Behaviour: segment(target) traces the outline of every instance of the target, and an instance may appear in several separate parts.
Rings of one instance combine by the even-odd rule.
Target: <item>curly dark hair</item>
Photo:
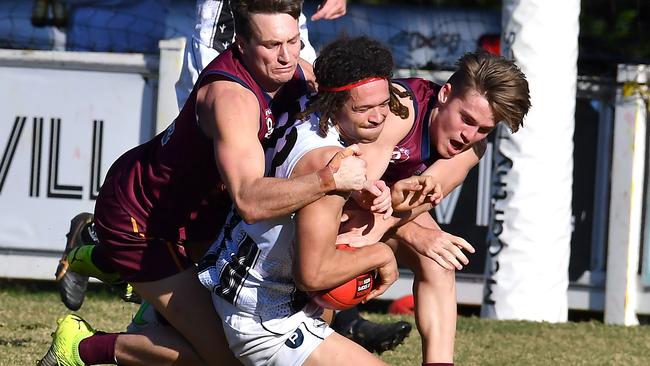
[[[372,77],[386,78],[390,82],[394,66],[392,55],[388,49],[375,40],[363,36],[352,38],[344,37],[336,40],[327,45],[320,53],[314,64],[314,72],[319,88],[318,93],[311,98],[305,111],[299,114],[297,118],[304,119],[311,113],[320,113],[320,120],[319,133],[324,136],[327,132],[329,120],[344,104],[349,97],[349,90],[337,91],[330,91],[322,90],[321,87],[334,88],[342,86]],[[390,90],[390,108],[392,112],[403,118],[408,117],[408,109],[399,102],[398,96],[403,97],[406,93],[401,93],[391,85]]]

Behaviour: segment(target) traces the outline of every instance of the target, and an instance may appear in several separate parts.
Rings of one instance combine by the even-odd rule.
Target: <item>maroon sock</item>
[[[83,340],[79,344],[79,355],[83,362],[88,365],[105,364],[115,364],[115,345],[117,337],[121,333],[109,333],[97,332],[96,334]]]
[[[432,363],[424,363],[423,361],[422,366],[454,366],[454,363],[443,363],[445,362],[439,363],[434,362]]]

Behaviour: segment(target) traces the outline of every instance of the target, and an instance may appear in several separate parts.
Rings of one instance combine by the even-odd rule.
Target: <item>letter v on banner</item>
[[[0,162],[0,193],[1,193],[6,178],[18,144],[21,134],[27,118],[26,116],[16,116],[8,141]]]
[[[490,203],[491,198],[490,193],[492,165],[493,144],[490,141],[487,145],[486,151],[483,157],[479,162],[478,167],[478,175],[476,205],[476,226],[488,226],[489,222],[491,208]],[[440,224],[450,224],[453,218],[454,213],[456,209],[463,185],[461,184],[446,196],[441,203],[434,208],[436,217],[436,221]]]
[[[458,199],[462,190],[462,184],[461,184],[448,194],[443,200],[443,201],[434,208],[435,209],[436,221],[441,224],[449,224],[451,221],[457,205]]]

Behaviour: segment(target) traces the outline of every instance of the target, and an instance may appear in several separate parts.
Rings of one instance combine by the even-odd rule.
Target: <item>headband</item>
[[[319,91],[331,92],[335,92],[347,90],[372,82],[381,80],[385,80],[385,78],[379,77],[372,77],[364,79],[363,79],[359,81],[336,87],[328,87],[320,85],[318,86]]]

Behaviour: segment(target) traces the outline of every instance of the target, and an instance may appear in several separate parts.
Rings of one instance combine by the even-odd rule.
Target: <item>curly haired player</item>
[[[457,69],[445,84],[441,85],[420,78],[394,79],[391,87],[399,97],[399,102],[405,107],[388,116],[384,129],[376,142],[360,145],[364,155],[376,157],[368,160],[368,178],[383,178],[389,185],[401,178],[413,175],[430,176],[442,186],[445,195],[462,182],[471,168],[476,165],[485,151],[487,136],[501,120],[513,133],[518,130],[530,107],[530,94],[525,76],[513,61],[481,51],[466,54],[457,61]],[[473,252],[471,245],[461,238],[442,231],[429,213],[423,213],[413,221],[393,230],[384,240],[395,249],[399,263],[412,269],[415,275],[414,289],[416,323],[422,339],[423,362],[428,363],[453,364],[456,315],[455,269],[460,270],[468,261],[462,250]],[[371,232],[360,238],[339,238],[339,242],[360,245],[380,240],[390,222],[386,220],[374,220]],[[369,226],[367,216],[359,215],[346,224],[347,228]]]
[[[295,214],[251,224],[245,222],[233,211],[219,237],[200,264],[199,277],[212,294],[215,307],[221,318],[231,350],[246,365],[315,365],[346,364],[379,365],[384,363],[354,342],[336,333],[321,319],[322,310],[305,293],[333,288],[363,273],[376,269],[381,283],[366,298],[371,299],[383,293],[397,278],[397,268],[392,249],[380,241],[353,251],[337,250],[335,245],[343,207],[349,194],[333,192],[298,210]],[[315,64],[315,72],[320,91],[345,91],[328,114],[306,113],[299,119],[291,118],[291,112],[286,120],[281,119],[267,146],[267,175],[286,178],[319,170],[346,145],[362,142],[373,142],[379,137],[390,108],[391,98],[389,83],[393,68],[392,56],[388,50],[375,41],[364,38],[337,41],[324,48]],[[406,191],[418,191],[423,198],[432,191],[431,201],[440,197],[430,179],[414,177],[398,183]],[[301,97],[296,112],[308,102],[318,107],[331,94],[320,92],[312,102]],[[331,58],[342,49],[347,51],[343,59]]]
[[[320,171],[288,180],[264,177],[264,156],[262,146],[270,136],[274,125],[273,107],[302,94],[306,85],[301,69],[297,66],[300,43],[298,23],[302,2],[298,0],[242,0],[232,3],[238,33],[234,44],[205,68],[176,120],[163,132],[151,140],[123,154],[110,169],[96,201],[94,219],[99,243],[84,255],[93,262],[100,278],[115,275],[132,284],[136,291],[168,321],[170,326],[156,333],[97,334],[86,322],[75,316],[64,317],[55,331],[52,347],[40,364],[45,365],[54,363],[74,365],[118,362],[122,364],[161,364],[161,358],[170,363],[221,365],[236,362],[225,345],[222,327],[211,303],[209,295],[197,280],[195,267],[186,252],[214,240],[232,203],[249,223],[290,213],[333,190],[346,191],[362,189],[365,178],[365,163],[356,157],[339,154],[331,164]],[[79,252],[75,251],[71,258],[79,259]]]

